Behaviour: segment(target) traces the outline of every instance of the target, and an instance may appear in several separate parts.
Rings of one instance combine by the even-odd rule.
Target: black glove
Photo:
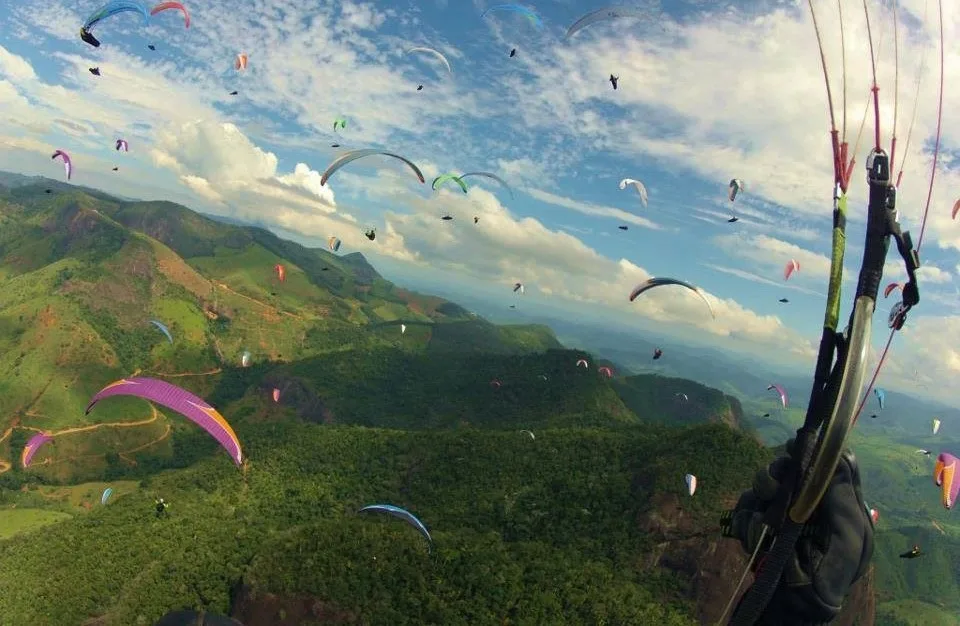
[[[866,572],[873,550],[873,524],[862,498],[859,470],[853,453],[847,450],[842,455],[830,484],[817,509],[808,521],[804,532],[797,542],[794,556],[786,564],[777,589],[758,625],[799,626],[828,623],[838,615],[850,587]],[[732,535],[738,539],[749,555],[753,553],[762,532],[763,514],[773,499],[792,462],[790,457],[781,457],[757,473],[752,490],[742,494],[731,521]],[[794,440],[787,442],[788,452],[793,448]]]

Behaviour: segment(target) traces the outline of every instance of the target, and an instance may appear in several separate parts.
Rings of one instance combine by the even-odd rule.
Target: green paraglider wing
[[[454,182],[461,188],[464,193],[468,192],[467,186],[463,181],[461,177],[451,173],[443,174],[434,179],[431,187],[436,190],[445,182],[450,181]]]

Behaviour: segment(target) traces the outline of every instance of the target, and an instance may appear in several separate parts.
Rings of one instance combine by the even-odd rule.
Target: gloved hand
[[[818,507],[805,526],[816,529],[801,535],[797,542],[794,556],[786,565],[777,589],[758,625],[790,626],[828,623],[838,615],[850,587],[866,572],[873,550],[873,526],[862,497],[859,470],[853,453],[847,450],[842,455],[833,478]],[[781,457],[757,473],[752,490],[742,494],[731,521],[731,529],[749,555],[753,553],[762,532],[763,514],[776,494],[780,481],[786,476],[790,461],[789,457]],[[787,442],[788,452],[793,450],[794,440]]]

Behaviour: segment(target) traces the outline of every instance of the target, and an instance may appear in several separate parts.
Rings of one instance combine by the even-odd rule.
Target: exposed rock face
[[[316,599],[308,595],[280,595],[268,593],[259,593],[243,585],[234,598],[232,616],[247,626],[296,626],[303,623],[311,623],[331,625],[360,623],[359,616],[330,604]]]
[[[652,499],[650,509],[639,516],[638,525],[656,541],[655,547],[646,557],[646,565],[651,568],[668,569],[689,581],[688,596],[695,604],[697,619],[704,624],[715,624],[720,618],[747,564],[747,556],[737,541],[721,537],[717,527],[684,511],[676,494],[660,493]],[[844,605],[844,609],[834,622],[834,626],[873,626],[875,618],[874,572],[872,565],[868,572],[852,589]],[[752,576],[748,575],[741,592],[752,584]]]

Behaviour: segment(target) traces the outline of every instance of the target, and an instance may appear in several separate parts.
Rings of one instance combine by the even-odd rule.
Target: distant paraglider
[[[581,366],[586,369],[590,367],[586,359],[578,359],[576,363],[577,368],[578,367],[582,367]]]
[[[688,490],[688,494],[692,497],[696,491],[697,485],[697,477],[691,474],[687,474],[685,477],[685,481]]]
[[[446,68],[449,74],[452,74],[452,68],[447,58],[441,53],[433,48],[425,47],[415,47],[406,51],[406,54],[410,54],[415,52],[431,54],[442,62]],[[419,85],[418,91],[422,89],[422,85]]]
[[[796,259],[792,259],[785,264],[784,273],[784,280],[788,280],[793,273],[800,270],[800,263]]]
[[[234,68],[238,71],[242,71],[246,69],[248,65],[248,57],[246,53],[238,53],[234,60]]]
[[[428,541],[428,550],[432,545],[432,538],[428,530],[422,522],[415,516],[408,511],[399,507],[387,504],[375,504],[361,508],[357,513],[370,512],[376,512],[385,513],[403,520],[418,530]]]
[[[920,546],[914,545],[911,550],[900,554],[899,557],[909,559],[917,558],[926,554],[922,552]]]
[[[21,453],[21,464],[23,468],[28,467],[38,450],[45,444],[52,441],[52,436],[45,433],[37,433],[30,438]]]
[[[441,186],[446,182],[452,182],[459,186],[463,193],[467,194],[468,190],[467,185],[463,182],[462,177],[456,175],[452,173],[445,173],[435,178],[432,183],[432,189],[436,191]]]
[[[932,421],[932,428],[933,434],[937,434],[939,431],[941,426],[941,422],[939,419],[935,418]]]
[[[129,152],[129,146],[127,141],[121,138],[116,140],[115,145],[115,151]]]
[[[613,378],[613,372],[611,368],[606,366],[601,366],[603,367],[598,368],[598,372],[608,378]]]
[[[786,408],[788,405],[788,399],[787,394],[785,390],[781,385],[777,384],[772,384],[767,387],[767,391],[774,390],[778,393],[783,408]]]
[[[333,174],[345,165],[359,159],[374,155],[379,155],[388,156],[402,161],[414,172],[421,183],[425,184],[425,179],[419,168],[410,160],[400,155],[394,153],[373,149],[361,149],[359,150],[353,150],[345,153],[332,162],[323,173],[321,177],[321,186],[325,185],[326,183]]]
[[[88,68],[88,70],[92,75],[97,76],[101,76],[101,72],[99,68],[100,67],[90,67],[92,68]]]
[[[656,348],[653,354],[653,360],[658,360],[663,356],[663,352],[660,348]]]
[[[592,11],[579,18],[572,24],[568,28],[563,38],[568,39],[581,30],[591,25],[605,20],[632,17],[644,17],[650,14],[641,10],[623,6],[611,6]]]
[[[612,74],[610,74],[609,80],[614,90],[618,90],[618,85],[619,77]]]
[[[150,320],[151,325],[152,324],[165,335],[169,343],[173,345],[173,339],[171,334],[167,326],[158,320]]]
[[[531,440],[535,440],[536,438],[533,432],[529,430],[520,430],[520,433],[526,433],[530,436]]]
[[[252,361],[252,354],[248,351],[244,351],[241,357],[241,365],[245,368],[250,366]]]
[[[281,264],[277,264],[273,267],[278,278],[281,283],[285,282],[286,271],[284,266]]]
[[[105,506],[113,492],[113,488],[107,487],[103,492],[101,498],[101,504]]]
[[[58,149],[52,154],[51,159],[55,159],[59,156],[64,165],[64,167],[67,180],[71,180],[73,168],[72,161],[68,153],[62,150]]]
[[[633,302],[638,296],[651,289],[662,286],[673,285],[682,286],[698,295],[707,306],[712,317],[715,318],[715,314],[709,301],[699,288],[689,283],[677,279],[669,278],[651,278],[646,281],[636,286],[629,296],[629,301]]]
[[[169,1],[165,2],[162,2],[158,4],[151,9],[150,14],[152,16],[164,11],[171,10],[178,10],[182,13],[184,18],[185,28],[189,29],[191,22],[190,14],[185,6],[181,2],[173,1]]]
[[[327,241],[329,250],[333,252],[337,252],[341,245],[341,240],[334,236],[330,236]]]
[[[633,185],[637,191],[641,202],[645,208],[648,204],[648,196],[647,191],[643,183],[637,180],[629,178],[625,178],[620,181],[619,186],[619,190],[625,190],[628,185]]]
[[[885,391],[877,386],[874,390],[874,394],[877,399],[881,412],[884,408],[885,402]]]

